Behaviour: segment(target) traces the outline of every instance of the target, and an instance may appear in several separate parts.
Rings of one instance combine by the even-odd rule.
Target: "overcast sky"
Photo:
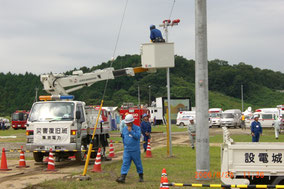
[[[25,73],[26,71],[38,74],[50,72],[58,73],[85,66],[90,67],[100,64],[111,59],[113,53],[126,0],[0,0],[0,72]],[[207,0],[208,42],[208,60],[219,59],[227,60],[231,64],[242,62],[258,67],[284,72],[284,0]],[[149,24],[157,25],[169,17],[174,0],[129,0],[115,57],[127,54],[140,54],[140,43],[149,42]],[[195,59],[194,42],[195,38],[194,17],[194,0],[176,0],[171,19],[180,18],[180,25],[169,29],[169,40],[175,42],[175,54],[183,56],[189,59]]]

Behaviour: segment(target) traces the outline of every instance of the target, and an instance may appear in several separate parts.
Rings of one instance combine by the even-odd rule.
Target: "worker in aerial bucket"
[[[161,31],[158,29],[156,29],[155,25],[150,25],[150,37],[151,41],[155,43],[156,42],[165,42],[165,40],[163,39]]]
[[[128,114],[125,118],[124,120],[126,125],[127,126],[123,128],[122,135],[124,147],[123,158],[123,163],[121,169],[121,176],[115,180],[119,183],[125,183],[125,179],[129,170],[131,163],[131,161],[133,161],[136,167],[137,172],[139,175],[139,182],[143,182],[143,169],[141,159],[140,144],[141,128],[133,124],[134,120],[133,116],[132,114]]]

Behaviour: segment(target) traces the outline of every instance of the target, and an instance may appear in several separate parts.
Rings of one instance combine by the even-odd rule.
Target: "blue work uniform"
[[[133,125],[132,130],[129,132],[127,128],[129,128],[127,126],[123,128],[122,135],[124,147],[123,158],[123,162],[121,170],[121,174],[123,175],[127,175],[128,172],[131,164],[131,161],[133,161],[136,167],[137,173],[139,174],[143,174],[143,169],[141,159],[140,145],[140,141],[141,131],[139,126]]]
[[[155,42],[159,42],[163,41],[163,39],[161,31],[155,28],[156,29],[151,29],[150,32],[150,37],[151,41]]]
[[[148,122],[142,121],[141,126],[141,131],[143,135],[144,139],[143,147],[146,152],[147,147],[148,139],[150,139],[150,136],[148,136],[147,137],[146,132],[151,133],[151,126],[150,122]]]
[[[251,133],[254,133],[254,136],[252,136],[252,142],[259,142],[259,137],[261,133],[262,135],[262,127],[260,123],[261,122],[253,121],[251,124]]]

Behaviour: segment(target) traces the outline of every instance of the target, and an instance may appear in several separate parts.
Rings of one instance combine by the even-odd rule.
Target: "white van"
[[[229,127],[233,127],[238,128],[236,127],[241,127],[241,110],[237,109],[231,109],[224,111],[221,115],[221,126],[224,127],[224,126]]]
[[[220,124],[221,119],[221,115],[223,111],[222,108],[212,108],[208,110],[209,114],[209,118],[210,122],[209,123],[210,127],[215,126],[216,126],[220,127],[221,123]]]
[[[192,117],[195,121],[196,113],[195,111],[181,111],[179,112],[178,112],[177,116],[177,120],[176,125],[178,126],[182,126],[189,125],[189,118]]]
[[[277,108],[261,108],[263,109],[258,109],[252,114],[254,115],[258,115],[259,119],[259,123],[260,122],[262,127],[273,127],[272,124],[273,124],[275,119],[277,119],[279,113]],[[246,123],[247,127],[250,127],[252,122],[254,121],[253,116],[249,119],[248,119]]]

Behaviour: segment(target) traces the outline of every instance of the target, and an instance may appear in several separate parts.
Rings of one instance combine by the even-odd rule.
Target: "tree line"
[[[284,74],[267,69],[262,69],[246,64],[242,62],[235,65],[231,65],[226,61],[217,59],[208,62],[209,90],[210,90],[209,103],[211,107],[220,107],[224,109],[233,108],[240,108],[241,88],[243,84],[245,106],[252,106],[253,108],[266,107],[274,107],[278,104],[283,104],[284,100],[284,95],[278,91],[284,89]],[[138,86],[140,90],[140,99],[142,104],[148,104],[150,93],[152,102],[156,97],[167,96],[166,81],[166,69],[160,69],[155,73],[140,73],[133,77],[126,77],[128,76],[119,77],[113,80],[109,80],[107,89],[105,93],[104,101],[106,106],[119,106],[124,102],[129,102],[138,103]],[[16,110],[29,110],[35,100],[36,87],[39,95],[46,95],[46,91],[43,91],[39,76],[32,73],[18,74],[14,74],[10,73],[0,73],[0,116],[9,115]],[[175,56],[175,67],[170,69],[171,85],[171,97],[190,97],[194,107],[195,101],[195,61],[187,59],[181,56]],[[76,99],[84,101],[90,105],[96,105],[100,104],[105,86],[106,81],[102,81],[72,93]],[[106,62],[90,68],[86,67],[81,67],[84,73],[106,68],[112,64],[115,70],[130,67],[139,67],[141,64],[141,59],[139,55],[127,55],[123,56],[118,56],[114,62]],[[66,72],[67,75],[71,74],[75,69]]]

